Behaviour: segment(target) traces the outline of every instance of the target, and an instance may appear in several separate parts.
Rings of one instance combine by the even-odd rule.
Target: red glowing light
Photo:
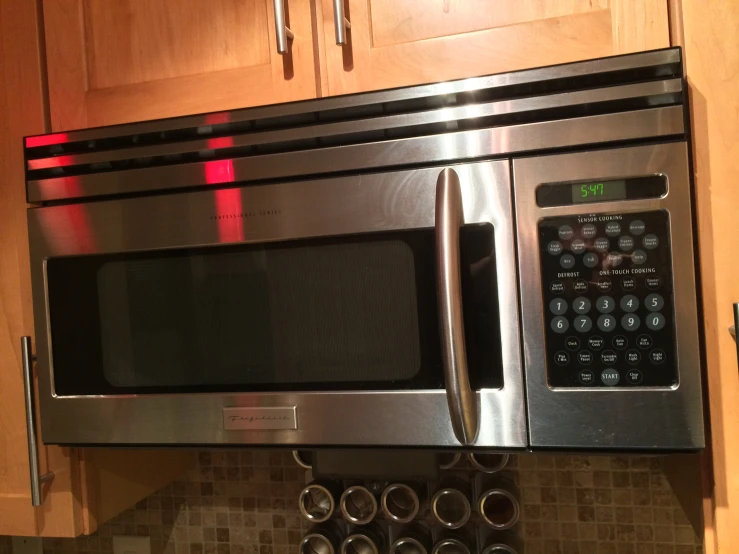
[[[52,134],[28,137],[25,140],[27,148],[31,148],[65,143],[69,141],[67,133],[55,133],[57,134]]]
[[[241,190],[237,188],[214,191],[215,199],[219,238],[220,242],[236,242],[243,241],[245,236],[244,227],[244,221],[241,216],[242,210]]]
[[[218,184],[231,182],[235,181],[233,162],[230,158],[226,160],[218,160],[205,162],[205,180],[207,184]]]
[[[209,125],[213,125],[227,123],[230,121],[230,114],[227,112],[220,112],[216,113],[205,114],[205,123]]]
[[[28,161],[28,168],[31,170],[35,170],[68,166],[74,164],[74,156],[67,155],[65,156],[59,156]]]
[[[233,141],[233,137],[228,136],[224,137],[220,137],[212,138],[207,140],[207,145],[209,149],[229,148],[234,145]]]

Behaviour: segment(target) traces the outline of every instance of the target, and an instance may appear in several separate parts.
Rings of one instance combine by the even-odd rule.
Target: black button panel
[[[668,212],[662,210],[629,214],[595,214],[584,216],[566,216],[543,219],[538,226],[544,298],[548,384],[555,387],[583,387],[622,388],[671,386],[677,383],[673,297]]]

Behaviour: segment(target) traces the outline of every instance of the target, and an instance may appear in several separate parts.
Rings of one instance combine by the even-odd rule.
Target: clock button
[[[573,236],[573,230],[571,226],[567,225],[562,225],[558,230],[558,235],[561,240],[570,240]]]
[[[610,246],[610,241],[606,238],[602,237],[597,239],[594,242],[594,248],[599,251],[604,252],[608,250]]]
[[[560,293],[564,292],[564,283],[561,281],[557,280],[552,282],[550,285],[550,291],[553,293]]]
[[[596,225],[588,223],[590,224],[585,224],[582,228],[581,233],[584,238],[593,238],[597,232],[597,230]]]
[[[623,260],[623,254],[616,252],[612,252],[607,255],[606,259],[606,263],[612,267],[616,267],[620,266]]]
[[[635,250],[631,257],[634,264],[640,265],[644,263],[646,261],[647,257],[646,253],[642,250]]]
[[[606,369],[601,372],[601,379],[602,383],[608,386],[614,386],[618,384],[620,380],[620,376],[617,370],[611,369]]]
[[[634,278],[628,277],[627,278],[623,278],[621,282],[621,288],[626,291],[630,291],[634,289],[636,287],[636,283]]]
[[[567,310],[567,303],[564,299],[560,298],[555,298],[550,301],[549,307],[551,312],[556,315],[563,315]]]
[[[571,242],[570,246],[570,250],[574,253],[576,254],[580,254],[584,252],[585,250],[585,242],[581,239],[576,239]]]
[[[620,302],[620,306],[623,311],[628,312],[633,312],[637,310],[639,306],[639,301],[637,297],[629,294],[621,298]]]
[[[600,330],[604,332],[611,332],[615,330],[616,326],[616,321],[614,317],[610,315],[604,315],[599,316],[597,323]]]
[[[648,295],[645,301],[645,305],[649,311],[657,311],[661,310],[664,305],[664,300],[662,296],[656,293]]]
[[[573,302],[573,308],[576,313],[581,314],[585,314],[589,312],[591,308],[591,303],[589,299],[585,297],[577,297]]]
[[[588,345],[591,349],[595,350],[599,350],[603,347],[604,343],[604,339],[599,336],[596,335],[592,336],[588,339]]]
[[[588,284],[586,280],[579,279],[574,282],[573,289],[575,292],[580,293],[586,292],[588,288]]]
[[[619,248],[624,251],[629,251],[633,249],[634,245],[634,241],[632,237],[628,236],[623,236],[619,238],[618,243]]]
[[[558,241],[552,241],[548,243],[547,248],[548,253],[552,255],[558,255],[562,252],[563,248],[561,243]]]
[[[627,338],[621,335],[617,335],[619,336],[614,337],[612,341],[613,346],[618,349],[624,349],[627,345],[628,343]]]
[[[656,248],[659,244],[659,240],[657,236],[653,234],[647,234],[642,240],[642,245],[646,248],[651,250]]]
[[[621,324],[625,331],[634,331],[638,329],[640,325],[640,319],[638,315],[634,314],[625,314],[621,319]]]
[[[641,372],[637,369],[629,369],[626,373],[626,378],[629,383],[634,384],[638,384],[642,381],[643,377]]]
[[[584,333],[589,331],[592,327],[592,321],[590,317],[582,315],[575,318],[574,322],[574,326],[576,331]]]
[[[602,292],[606,292],[610,291],[612,287],[612,282],[608,279],[604,278],[599,280],[598,280],[596,285],[597,285],[598,290]]]
[[[562,268],[567,269],[571,269],[575,264],[575,257],[570,254],[564,254],[560,259],[560,264]]]
[[[621,232],[621,225],[617,222],[613,221],[606,224],[605,231],[608,236],[613,237],[618,236]]]
[[[665,323],[665,317],[660,313],[650,313],[647,317],[646,323],[648,328],[655,331],[660,330],[664,327]]]
[[[615,306],[614,300],[609,296],[600,296],[596,301],[596,307],[599,312],[604,313],[608,313],[612,312]]]
[[[637,236],[641,235],[645,230],[645,223],[641,220],[635,220],[630,223],[629,228],[630,233]]]
[[[573,336],[569,336],[565,341],[565,345],[567,349],[572,351],[577,350],[580,346],[580,342],[579,338]]]
[[[586,267],[591,268],[598,266],[598,256],[590,251],[583,256],[583,263]]]

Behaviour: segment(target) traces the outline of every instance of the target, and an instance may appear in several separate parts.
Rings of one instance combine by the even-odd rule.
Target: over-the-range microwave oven
[[[704,438],[686,89],[678,48],[428,85],[25,138],[29,232],[42,438],[47,444],[165,445],[400,446],[447,448],[679,451],[703,448]]]

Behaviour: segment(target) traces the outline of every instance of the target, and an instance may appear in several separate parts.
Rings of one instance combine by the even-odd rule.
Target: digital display
[[[616,181],[603,181],[599,182],[575,184],[571,185],[571,195],[573,203],[582,203],[626,199],[626,184],[625,180],[618,180]]]

